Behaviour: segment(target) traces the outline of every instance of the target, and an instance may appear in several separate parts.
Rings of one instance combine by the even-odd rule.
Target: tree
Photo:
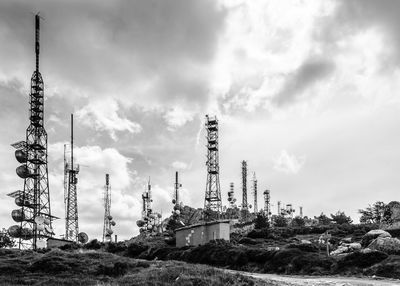
[[[329,225],[331,223],[331,219],[328,217],[322,212],[318,217],[316,216],[313,217],[318,220],[318,224],[321,225]]]
[[[360,223],[370,224],[375,223],[380,223],[384,218],[385,210],[387,214],[387,206],[385,203],[378,201],[379,202],[375,202],[372,206],[370,205],[365,209],[359,209],[359,211],[358,211],[361,215],[360,219]]]
[[[15,242],[13,238],[8,234],[7,230],[3,228],[0,233],[0,248],[3,248],[10,247],[10,248],[15,246]]]
[[[352,220],[350,216],[346,216],[344,212],[339,211],[335,214],[331,214],[332,221],[339,225],[344,224],[351,224],[352,222]]]
[[[298,216],[297,216],[292,220],[291,225],[294,226],[301,227],[305,225],[305,221],[302,217]]]
[[[288,223],[285,217],[281,215],[279,215],[274,217],[273,223],[275,227],[285,227],[289,224]]]
[[[257,213],[256,218],[254,220],[255,225],[255,229],[269,228],[269,223],[267,217],[264,213]]]

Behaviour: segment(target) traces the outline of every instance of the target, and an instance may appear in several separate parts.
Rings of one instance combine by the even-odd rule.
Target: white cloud
[[[294,155],[290,155],[286,150],[282,150],[279,156],[274,161],[274,166],[273,168],[278,171],[284,172],[290,174],[297,174],[304,165],[306,160],[304,156],[302,157],[297,157],[297,159]]]
[[[126,118],[122,118],[118,113],[119,108],[117,102],[112,98],[104,99],[92,102],[85,106],[77,112],[77,117],[83,124],[96,130],[109,132],[110,136],[115,142],[117,139],[116,131],[127,131],[133,134],[138,133],[142,131],[142,127],[137,123],[133,122]]]
[[[193,120],[194,115],[193,112],[192,112],[185,110],[180,106],[176,106],[165,113],[164,118],[169,126],[168,129],[171,131],[173,131],[180,127],[184,126],[187,122]]]
[[[188,164],[184,162],[179,161],[175,161],[170,165],[175,169],[184,170],[188,168]]]

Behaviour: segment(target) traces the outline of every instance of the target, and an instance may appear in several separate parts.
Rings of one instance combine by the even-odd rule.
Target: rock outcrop
[[[376,229],[370,231],[363,236],[361,243],[362,247],[366,247],[375,239],[379,237],[391,237],[390,233],[387,232],[381,229]]]
[[[396,238],[388,237],[379,237],[375,239],[368,245],[369,250],[370,249],[376,250],[384,252],[388,254],[400,254],[400,240]]]

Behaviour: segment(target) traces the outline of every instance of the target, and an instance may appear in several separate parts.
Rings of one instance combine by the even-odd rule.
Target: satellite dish
[[[116,225],[116,222],[115,221],[111,221],[111,225],[114,226]]]
[[[107,218],[109,218],[107,219],[111,221],[113,218],[110,214]]]
[[[175,204],[176,202],[175,198],[174,200],[173,198],[172,203]]]
[[[45,219],[43,218],[45,217],[37,216],[35,219],[35,223],[38,224],[44,224]]]
[[[136,222],[138,227],[142,227],[145,223],[143,220],[139,220]]]
[[[46,232],[50,234],[54,234],[53,229],[49,226],[45,224],[44,227]]]
[[[113,234],[113,230],[111,229],[107,229],[107,235],[109,235]]]
[[[79,242],[84,244],[85,243],[88,241],[88,235],[86,233],[82,232],[81,231],[78,235],[78,240]]]
[[[46,248],[47,244],[45,240],[41,239],[38,239],[36,243],[36,247],[39,249],[42,248]]]
[[[28,158],[27,153],[22,150],[16,150],[15,152],[15,156],[18,162],[21,163],[26,163]]]
[[[157,214],[158,218],[162,218],[162,216],[159,212],[159,214]]]
[[[8,233],[11,237],[16,238],[20,237],[21,231],[21,229],[19,225],[14,225],[10,227],[9,226],[7,233],[8,231]]]

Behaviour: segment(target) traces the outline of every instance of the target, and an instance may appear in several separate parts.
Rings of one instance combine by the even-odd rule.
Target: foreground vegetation
[[[36,253],[32,251],[25,251],[0,249],[0,285],[277,285],[268,283],[249,277],[228,273],[218,269],[202,265],[189,265],[183,262],[171,261],[145,261],[123,257],[100,251],[90,250],[70,251],[54,250],[44,253]]]
[[[263,229],[251,231],[246,235],[232,235],[230,242],[222,241],[213,241],[205,245],[190,247],[177,248],[172,245],[168,245],[162,237],[157,238],[135,239],[128,244],[116,244],[106,246],[107,250],[124,256],[150,260],[178,260],[193,263],[204,264],[236,270],[265,273],[312,275],[363,275],[370,276],[374,275],[391,278],[400,279],[400,252],[387,253],[375,250],[366,251],[358,250],[343,255],[331,256],[326,256],[326,246],[318,243],[319,235],[329,230],[331,234],[331,248],[337,248],[343,239],[361,242],[365,234],[370,230],[377,227],[373,225],[341,225],[341,226],[285,228]],[[399,236],[398,231],[392,233],[393,236]]]

